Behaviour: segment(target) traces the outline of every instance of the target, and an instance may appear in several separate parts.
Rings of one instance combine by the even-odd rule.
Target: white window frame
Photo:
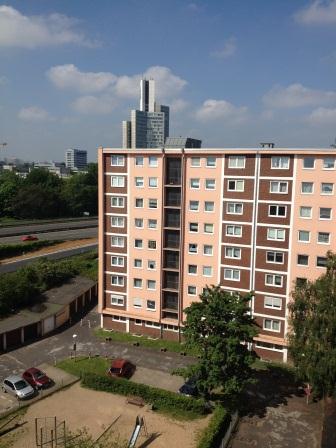
[[[272,156],[271,159],[271,169],[275,169],[288,170],[290,166],[290,158],[287,156]],[[279,166],[274,166],[274,161],[278,159],[279,161]],[[288,163],[284,164],[285,160]]]
[[[239,202],[227,202],[226,205],[226,213],[232,215],[243,215],[244,209],[243,203]],[[230,207],[233,206],[234,211],[229,211],[229,207]],[[241,207],[241,212],[237,212],[236,209],[238,208]]]
[[[151,290],[153,291],[157,289],[157,284],[156,280],[148,279],[147,278],[146,284],[147,290]],[[152,283],[153,281],[154,287],[149,287],[151,281]]]
[[[199,231],[199,223],[195,222],[190,222],[189,221],[188,226],[189,233],[198,233]],[[191,230],[191,226],[193,225],[197,226],[197,230]]]
[[[138,209],[144,208],[144,198],[135,198],[134,207],[136,208],[140,208]],[[137,204],[137,201],[142,201],[142,206],[138,206]]]
[[[141,238],[135,238],[134,241],[134,248],[137,249],[143,249],[143,239]],[[141,246],[136,246],[137,242],[141,242]]]
[[[264,308],[280,310],[282,310],[283,299],[279,297],[269,296],[264,296]],[[280,306],[278,306],[274,305],[275,301],[280,301]],[[266,303],[269,302],[269,304]]]
[[[246,159],[246,157],[242,155],[232,155],[228,156],[228,168],[233,169],[245,169]],[[240,166],[239,162],[237,162],[242,160],[243,162],[242,166]]]
[[[122,155],[113,155],[112,153],[111,158],[111,166],[125,166],[125,157]],[[117,159],[116,160],[117,163],[113,163],[113,159]],[[123,163],[118,163],[121,161]]]
[[[206,167],[209,168],[216,168],[216,164],[217,160],[215,156],[207,156],[206,159]],[[209,159],[214,159],[214,164],[212,165],[213,164],[209,164]]]
[[[114,274],[112,275],[111,276],[111,286],[124,287],[125,285],[125,277],[120,275]],[[118,280],[115,282],[113,282],[114,279]]]
[[[142,269],[143,265],[143,260],[141,259],[135,258],[133,261],[133,267],[136,269]],[[139,261],[140,261],[140,266],[136,266],[136,262]]]
[[[151,209],[157,209],[158,207],[158,199],[154,198],[149,198],[148,201],[148,208]],[[151,201],[155,201],[155,206],[151,206],[150,203],[151,205]]]
[[[146,302],[146,310],[154,312],[156,311],[156,304],[155,300],[149,299],[147,299]],[[150,302],[154,303],[154,309],[153,307],[149,307],[148,304],[148,302]]]
[[[322,165],[323,163],[323,170],[334,170],[335,168],[335,160],[336,160],[334,156],[330,156],[328,157],[324,157],[323,160]],[[332,167],[326,167],[326,162],[328,159],[333,161],[334,162]]]
[[[242,179],[228,179],[227,182],[227,191],[234,192],[244,192],[245,186],[245,181]],[[234,184],[234,188],[230,188],[230,184],[232,183]],[[241,183],[242,188],[237,188],[237,185],[240,185]]]
[[[157,241],[155,240],[151,240],[153,239],[147,241],[147,246],[148,250],[157,250]],[[156,243],[152,245],[155,245],[155,247],[149,247],[151,243]]]
[[[322,182],[321,185],[321,195],[333,195],[334,193],[334,183],[330,182]],[[332,187],[332,188],[331,192],[324,192],[323,190],[323,186],[325,185],[331,185]]]
[[[267,240],[272,241],[285,241],[286,237],[286,229],[282,229],[270,227],[268,227],[267,230]],[[283,238],[279,238],[278,236],[279,232],[284,232],[284,236]],[[270,237],[270,233],[274,231],[276,233],[275,238]]]
[[[213,245],[212,245],[207,244],[203,245],[203,255],[206,256],[213,256]],[[206,253],[206,248],[207,248],[211,249],[211,253]]]
[[[144,165],[144,157],[142,156],[135,156],[134,160],[135,166],[139,166],[143,167]],[[140,161],[143,163],[138,163]]]
[[[141,298],[134,298],[133,301],[133,307],[136,308],[142,308],[143,304],[143,299]]]
[[[190,178],[190,182],[189,183],[190,189],[198,189],[196,190],[200,189],[200,179],[198,178]],[[197,186],[193,186],[194,181]]]
[[[263,330],[268,331],[280,333],[281,331],[281,320],[269,318],[264,318],[263,321]],[[267,328],[266,325],[266,321],[270,321],[271,323],[271,328]],[[274,324],[276,321],[279,325],[279,327],[278,329],[274,329]]]
[[[317,235],[317,243],[320,244],[326,245],[330,245],[330,241],[331,237],[330,239],[331,233],[329,232],[318,232]],[[329,242],[325,242],[319,241],[319,238],[320,234],[327,234],[329,236],[328,241]]]
[[[277,264],[282,265],[280,264],[284,264],[284,252],[267,250],[266,253],[266,263]],[[268,260],[268,254],[274,254],[274,260],[276,260],[277,253],[282,255],[282,261],[280,262],[276,261],[272,261]]]
[[[111,266],[124,267],[125,263],[124,265],[125,258],[122,256],[112,255],[111,258]],[[113,262],[114,258],[116,262],[116,263]],[[121,264],[120,262],[121,260]]]
[[[125,218],[120,216],[111,216],[111,227],[118,228],[124,228],[125,224]],[[117,221],[117,224],[114,224],[113,222],[114,220]],[[121,224],[118,223],[121,222]]]
[[[125,302],[125,297],[121,295],[113,294],[111,294],[110,297],[110,304],[115,306],[119,306],[123,307]],[[114,301],[115,303],[112,302]]]
[[[214,224],[212,223],[204,223],[203,230],[204,233],[209,234],[214,234]],[[208,226],[212,226],[212,231],[207,231],[206,228]]]
[[[155,271],[156,269],[156,260],[147,260],[147,269],[151,271]],[[151,263],[154,263],[154,267],[153,268],[151,267],[150,266]]]
[[[309,255],[307,254],[297,254],[297,265],[300,266],[305,266],[305,267],[309,266]],[[302,256],[307,257],[307,264],[305,264],[299,263],[299,256]]]
[[[143,287],[143,280],[140,278],[133,278],[133,288],[138,289],[142,289]],[[136,285],[136,281],[140,281],[140,285],[142,286],[136,286],[135,283]]]
[[[319,220],[325,221],[329,221],[332,220],[332,208],[330,207],[320,207],[319,210]],[[323,209],[329,209],[330,211],[330,218],[321,218],[321,210]]]
[[[283,286],[283,275],[279,274],[267,273],[265,275],[265,285],[268,286],[280,288],[284,287]],[[280,283],[279,285],[275,283],[275,279],[276,277],[280,277],[281,281],[281,285]],[[273,278],[273,281],[269,283],[268,281],[267,283],[267,277],[270,276]]]
[[[158,188],[158,177],[149,177],[148,180],[148,187],[151,188]],[[151,182],[153,182],[153,185],[151,185]]]
[[[135,228],[139,228],[140,229],[144,228],[144,219],[142,218],[134,218],[134,224]],[[137,223],[138,220],[141,224],[139,226]]]
[[[307,230],[301,230],[303,229],[299,230],[298,231],[298,242],[305,243],[310,243],[310,236],[311,232]],[[308,240],[304,240],[300,239],[300,233],[303,232],[308,233]]]
[[[233,246],[225,246],[225,258],[232,259],[241,259],[241,248]],[[238,255],[236,257],[235,254],[237,251],[238,253]]]
[[[198,252],[198,244],[196,243],[189,243],[188,246],[188,253],[191,254],[197,254]],[[190,252],[190,247],[191,245],[196,246],[196,250],[195,252],[191,251]]]
[[[199,201],[197,200],[190,200],[189,203],[189,211],[194,212],[198,212],[199,210]],[[194,206],[195,204],[196,206],[196,208],[192,208],[192,202]]]
[[[307,195],[309,194],[313,194],[314,192],[314,182],[303,181],[302,183],[301,181],[301,194]],[[303,191],[303,188],[304,184],[311,185],[311,191],[305,192],[307,191]]]
[[[213,213],[215,210],[215,205],[214,201],[204,201],[204,212],[207,213]],[[212,208],[213,209],[209,210],[206,209],[208,204],[212,204]]]
[[[288,182],[286,181],[270,181],[270,187],[269,192],[272,194],[288,194]],[[281,191],[281,184],[284,184],[286,187],[286,191]],[[277,191],[272,191],[272,185],[277,185]]]
[[[206,179],[205,180],[205,190],[215,190],[216,188],[216,179],[210,178]],[[208,187],[210,186],[209,185],[210,181],[212,185],[213,182],[213,186]]]
[[[124,208],[125,200],[125,198],[120,196],[111,196],[111,208]],[[113,205],[113,200],[116,200],[118,204],[120,203],[123,205]]]
[[[111,247],[124,247],[125,245],[125,238],[123,236],[113,235],[111,237]],[[118,244],[113,244],[113,240],[117,240]],[[122,244],[119,244],[119,242],[121,242],[122,240]]]
[[[225,233],[226,236],[236,238],[241,238],[242,236],[242,225],[228,224],[226,224]],[[233,234],[228,233],[228,228],[232,228],[231,227],[233,228],[234,232]],[[238,228],[240,229],[240,233],[238,236],[235,232],[235,229],[239,229]]]
[[[121,176],[115,175],[117,176],[111,176],[111,187],[116,188],[124,188],[125,186],[125,176]]]
[[[229,268],[224,268],[224,274],[223,272],[224,278],[224,280],[233,281],[240,281],[240,271],[239,269]],[[238,273],[238,278],[234,278],[234,272]]]
[[[313,208],[310,206],[300,206],[299,209],[299,217],[302,219],[312,219]],[[310,211],[310,215],[308,216],[303,216],[302,213],[302,211],[305,209]]]
[[[144,188],[144,177],[142,176],[136,176],[134,179],[134,184],[136,188]]]
[[[138,326],[142,326],[143,325],[143,321],[140,319],[135,319],[134,321],[134,325]]]
[[[211,266],[202,266],[202,273],[203,277],[212,277],[213,275],[213,267]],[[210,274],[206,274],[205,271],[206,270],[208,269],[210,270]]]
[[[201,165],[201,158],[199,157],[191,157],[190,164],[191,167],[200,167]],[[195,164],[196,163],[192,163],[196,161],[197,161],[199,162]]]
[[[187,294],[191,296],[197,296],[197,287],[194,285],[187,285]],[[189,289],[190,288],[195,288],[195,293],[191,293]]]
[[[126,318],[125,316],[121,316],[113,315],[112,317],[112,321],[121,322],[126,322]]]
[[[326,267],[326,265],[320,266],[318,264],[318,260],[320,257],[320,259],[322,258],[326,260],[327,263],[327,257],[323,256],[316,256],[316,268],[325,269]]]
[[[189,275],[193,275],[197,276],[198,272],[198,266],[194,264],[188,264],[187,269],[187,271]],[[196,272],[190,272],[194,270]]]
[[[157,219],[148,219],[148,228],[152,230],[155,229],[157,229]]]
[[[158,157],[156,156],[149,156],[148,159],[148,166],[151,167],[158,167]]]
[[[273,217],[280,218],[286,218],[287,216],[287,206],[283,205],[275,204],[269,204],[268,209],[268,217],[275,218]],[[277,213],[275,214],[271,214],[271,207],[275,207]],[[280,208],[284,208],[285,213],[284,215],[280,215],[279,212]]]
[[[312,156],[305,156],[303,157],[303,161],[302,165],[303,169],[308,170],[316,169],[315,168],[316,158]],[[308,159],[313,159],[313,166],[311,167],[305,167],[305,160],[307,160]]]

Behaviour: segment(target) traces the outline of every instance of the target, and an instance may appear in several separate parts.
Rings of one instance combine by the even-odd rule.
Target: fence
[[[232,414],[230,423],[228,428],[223,439],[218,447],[219,448],[225,448],[227,447],[230,440],[233,432],[238,424],[239,418],[238,412],[237,411],[233,414]]]

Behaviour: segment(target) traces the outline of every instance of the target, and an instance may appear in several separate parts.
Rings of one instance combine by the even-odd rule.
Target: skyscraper
[[[160,105],[155,102],[155,81],[143,79],[140,82],[140,110],[131,110],[131,121],[122,121],[122,130],[123,148],[155,148],[164,146],[166,137],[169,135],[169,106]]]
[[[83,170],[87,168],[87,151],[85,150],[74,149],[70,148],[72,149],[67,149],[65,155],[65,161],[66,167],[71,169],[74,170]]]

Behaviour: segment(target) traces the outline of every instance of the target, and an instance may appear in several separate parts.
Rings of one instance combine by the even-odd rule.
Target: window
[[[120,287],[124,286],[124,277],[122,276],[116,275],[112,275],[111,278],[111,285],[114,286],[120,286]]]
[[[310,232],[308,231],[303,230],[299,230],[298,235],[298,241],[301,242],[309,242],[310,240]]]
[[[203,255],[212,256],[213,254],[213,246],[211,245],[204,245],[203,248]]]
[[[147,300],[146,305],[147,305],[147,309],[152,311],[156,309],[156,306],[155,301],[151,300]]]
[[[188,285],[187,292],[188,290],[188,295],[196,296],[197,294],[197,290],[196,286]]]
[[[158,200],[156,199],[149,199],[148,202],[148,207],[152,209],[156,209],[158,205]]]
[[[206,179],[205,182],[205,188],[208,190],[214,190],[215,188],[215,179]]]
[[[238,225],[226,225],[226,236],[241,237],[242,235],[242,226]]]
[[[197,273],[197,265],[190,265],[189,263],[188,268],[188,274],[196,275]]]
[[[216,167],[216,157],[210,156],[209,155],[206,159],[206,167]]]
[[[310,156],[307,156],[303,158],[303,165],[304,169],[314,169],[315,163],[315,158]]]
[[[212,268],[211,266],[203,266],[203,276],[210,277],[213,275]]]
[[[277,332],[280,332],[281,324],[279,320],[269,319],[264,319],[263,324],[263,329],[265,330]]]
[[[142,299],[140,298],[134,298],[133,301],[133,306],[136,308],[141,308],[142,306]]]
[[[126,317],[122,316],[118,316],[114,315],[113,317],[112,315],[112,319],[113,321],[122,322],[126,322]]]
[[[143,156],[136,156],[135,159],[135,165],[138,166],[143,166],[144,164],[144,160]]]
[[[142,259],[134,259],[134,267],[137,268],[142,268]]]
[[[157,227],[157,220],[155,219],[149,219],[148,222],[148,228],[152,229],[156,229]]]
[[[330,220],[331,218],[331,208],[329,208],[321,207],[319,210],[319,215],[320,219]]]
[[[265,277],[265,284],[271,286],[281,287],[283,282],[283,277],[282,275],[274,274],[266,274]]]
[[[144,185],[144,178],[142,177],[135,177],[135,186],[138,187],[143,187]]]
[[[120,227],[120,228],[124,227],[125,218],[123,217],[116,216],[112,216],[111,219],[111,227]]]
[[[189,231],[192,232],[198,232],[198,223],[189,223]]]
[[[289,157],[283,156],[272,156],[271,159],[271,168],[274,169],[288,169],[289,167]]]
[[[327,157],[323,159],[323,169],[334,169],[335,165],[335,158],[333,157]]]
[[[137,248],[143,248],[143,240],[141,239],[135,239],[134,242],[134,247]]]
[[[236,247],[225,247],[225,256],[226,258],[239,259],[241,258],[241,249]]]
[[[145,321],[145,326],[148,327],[160,329],[161,328],[159,323],[149,321]]]
[[[301,193],[304,194],[312,194],[313,192],[313,182],[302,182],[301,185]]]
[[[333,193],[333,188],[334,184],[332,183],[322,183],[321,186],[321,194],[328,195],[334,194]]]
[[[230,214],[239,214],[239,215],[243,214],[243,204],[241,203],[236,203],[228,202],[227,205],[227,213]]]
[[[124,198],[122,197],[115,196],[111,197],[111,207],[115,207],[122,208],[124,207]]]
[[[111,186],[114,187],[124,187],[125,185],[125,180],[124,176],[111,176]]]
[[[189,253],[194,254],[196,254],[198,251],[198,245],[194,243],[190,243],[189,246]]]
[[[224,270],[224,279],[234,281],[239,281],[240,279],[240,271],[236,269],[232,269],[226,268]]]
[[[142,320],[140,319],[135,319],[135,325],[140,326],[142,326]]]
[[[156,241],[154,240],[148,240],[148,249],[156,249]]]
[[[205,201],[204,206],[204,211],[207,212],[213,212],[214,210],[214,202],[210,201]]]
[[[123,267],[124,265],[124,257],[116,256],[111,256],[111,266],[116,266]]]
[[[156,281],[154,280],[147,280],[147,289],[154,290],[156,289]]]
[[[307,255],[298,254],[297,259],[297,264],[299,265],[308,266],[309,256]]]
[[[229,156],[228,161],[228,167],[231,168],[245,168],[245,156],[239,155],[237,156]]]
[[[148,260],[147,265],[148,270],[155,270],[156,268],[156,261],[152,260]]]
[[[330,233],[326,232],[318,232],[318,243],[325,244],[330,244]]]
[[[269,208],[269,216],[281,217],[285,217],[286,215],[286,211],[287,207],[286,206],[274,205],[270,205]]]
[[[142,279],[136,278],[133,279],[133,284],[134,288],[142,288]]]
[[[283,252],[267,251],[266,254],[266,262],[270,263],[274,263],[283,264],[284,260],[284,254]]]
[[[295,286],[299,288],[305,286],[307,283],[307,278],[296,277],[296,282]]]
[[[270,193],[285,194],[288,192],[288,182],[280,181],[271,181],[270,184]]]
[[[189,201],[189,210],[192,211],[198,211],[199,209],[199,201]]]
[[[326,257],[318,256],[317,255],[316,262],[316,266],[319,267],[326,267],[327,263],[327,259]]]
[[[228,180],[228,184],[227,185],[228,191],[234,191],[243,192],[244,190],[244,180]]]
[[[200,167],[200,157],[191,157],[191,166],[194,167]]]
[[[214,224],[209,223],[205,223],[204,226],[204,233],[211,233],[211,235],[214,231]]]
[[[255,345],[257,348],[264,348],[268,350],[282,352],[284,347],[281,345],[270,343],[262,341],[257,341],[256,340]]]
[[[135,201],[135,207],[138,208],[143,208],[144,204],[144,202],[143,198],[136,198]]]
[[[112,236],[111,239],[111,246],[114,247],[124,247],[124,237],[116,236]]]
[[[190,188],[193,189],[199,189],[200,187],[200,179],[198,178],[194,178],[190,179]]]
[[[282,299],[280,298],[268,296],[265,296],[264,299],[264,307],[267,308],[271,308],[280,310],[282,307]]]
[[[305,206],[301,206],[299,210],[300,216],[302,218],[311,218],[312,216],[312,207]]]
[[[156,177],[149,177],[149,181],[148,184],[150,188],[157,188],[158,186],[158,178]]]
[[[157,167],[158,165],[158,158],[155,156],[149,156],[148,160],[150,168],[151,167]]]
[[[111,305],[122,306],[124,305],[124,296],[118,295],[114,295],[114,294],[110,296],[111,301]]]
[[[164,330],[177,332],[179,331],[179,327],[177,326],[172,325],[168,324],[163,324],[163,328]]]
[[[124,166],[124,156],[118,155],[112,155],[111,158],[111,166]]]
[[[285,229],[267,228],[267,239],[270,240],[284,241],[285,239]]]
[[[141,218],[135,218],[135,227],[138,228],[143,228],[143,219]]]

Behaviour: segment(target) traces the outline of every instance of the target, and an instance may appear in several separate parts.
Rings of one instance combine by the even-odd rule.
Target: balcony
[[[179,253],[177,252],[169,251],[165,251],[164,257],[164,261],[163,268],[174,269],[179,269]]]
[[[165,227],[174,228],[179,228],[180,226],[180,211],[178,210],[167,209],[165,210],[164,221],[164,225]]]
[[[166,185],[181,185],[181,159],[179,158],[167,158],[166,163],[166,174],[165,181]]]
[[[163,288],[165,289],[178,290],[179,286],[179,273],[177,272],[166,271],[164,274]]]
[[[165,206],[180,207],[181,205],[181,189],[167,187],[166,190],[165,202]]]
[[[170,248],[175,249],[179,249],[180,243],[180,235],[179,231],[169,230],[168,230],[164,232],[164,247],[169,249]]]
[[[166,310],[173,311],[177,311],[178,309],[178,295],[177,293],[164,291],[163,300],[163,309]]]

